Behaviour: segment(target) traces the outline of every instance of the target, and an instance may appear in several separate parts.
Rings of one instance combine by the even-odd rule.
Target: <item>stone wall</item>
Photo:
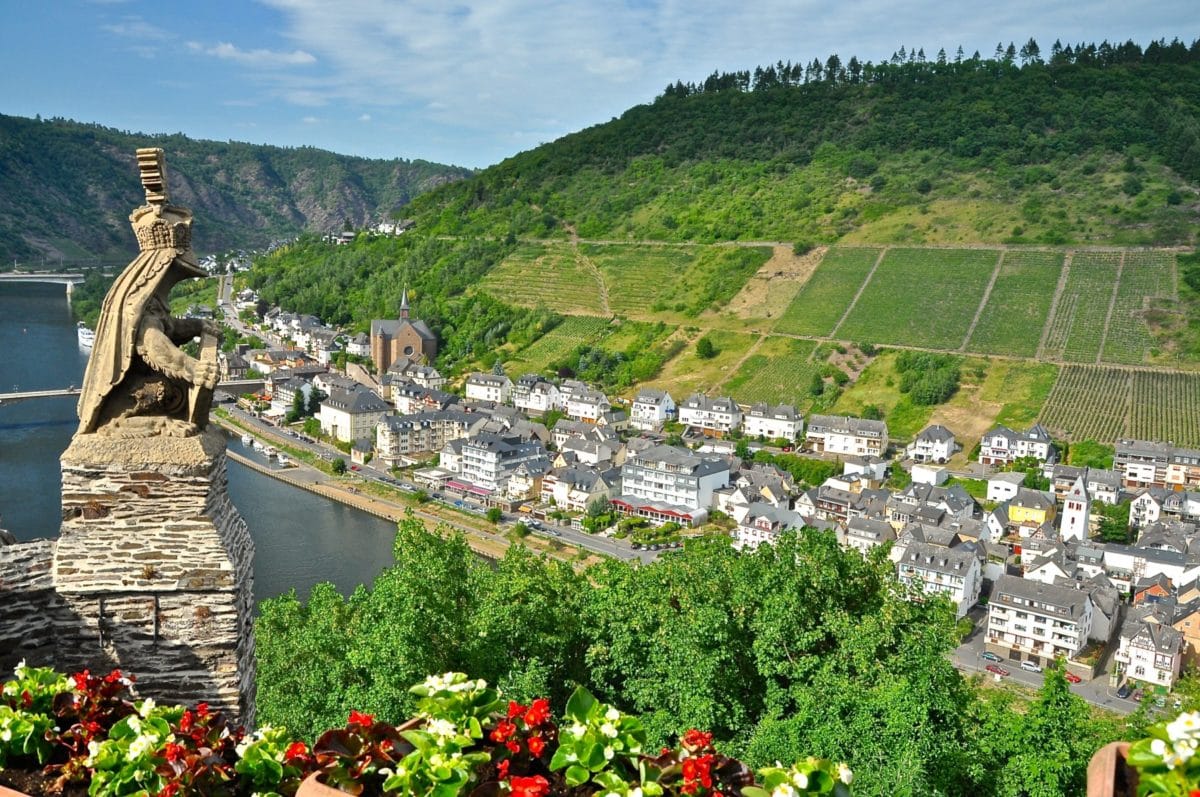
[[[0,652],[6,639],[22,640],[21,648],[42,650],[53,645],[53,665],[64,671],[115,666],[138,675],[138,692],[166,701],[192,704],[204,701],[232,712],[249,725],[253,723],[254,658],[252,627],[252,545],[246,526],[227,496],[225,444],[218,432],[211,430],[197,437],[120,440],[93,435],[77,436],[62,457],[63,525],[56,543],[24,544],[0,549],[0,578],[10,578],[25,610],[0,608]],[[46,618],[38,630],[30,630],[30,616]],[[30,663],[46,661],[40,656],[28,656]]]

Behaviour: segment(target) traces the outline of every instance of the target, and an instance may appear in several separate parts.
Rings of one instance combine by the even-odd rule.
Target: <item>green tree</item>
[[[338,457],[331,461],[331,470],[336,475],[345,475],[347,468],[344,458]]]
[[[709,337],[706,335],[699,338],[696,343],[696,353],[699,358],[704,359],[711,359],[716,356],[717,350]]]
[[[486,511],[486,519],[493,524],[499,524],[503,518],[503,510],[499,507],[493,506]]]

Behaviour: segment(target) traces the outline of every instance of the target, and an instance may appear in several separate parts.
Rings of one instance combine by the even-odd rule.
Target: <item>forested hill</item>
[[[127,220],[130,210],[143,199],[133,156],[136,147],[157,146],[166,149],[172,199],[196,212],[195,245],[200,254],[241,246],[256,246],[305,231],[341,230],[345,219],[358,226],[385,218],[423,191],[471,175],[471,170],[416,160],[374,160],[340,155],[313,148],[288,148],[197,140],[181,135],[132,134],[99,126],[60,120],[45,121],[0,115],[0,263],[39,258],[73,260],[93,257],[127,259],[133,243]]]
[[[900,53],[884,64],[835,57],[803,64],[782,63],[745,72],[713,75],[698,84],[674,83],[653,103],[632,108],[618,118],[508,159],[473,178],[419,198],[408,212],[439,232],[563,236],[570,227],[584,237],[711,241],[735,239],[910,242],[988,242],[1162,244],[1192,243],[1195,229],[1200,159],[1200,43],[1053,46],[1046,54],[1032,40],[1020,49],[999,47],[993,58]]]

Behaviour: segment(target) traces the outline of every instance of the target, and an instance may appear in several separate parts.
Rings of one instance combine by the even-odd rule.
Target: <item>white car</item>
[[[1038,673],[1042,672],[1042,667],[1032,661],[1027,660],[1021,662],[1020,665],[1021,669],[1029,672]]]

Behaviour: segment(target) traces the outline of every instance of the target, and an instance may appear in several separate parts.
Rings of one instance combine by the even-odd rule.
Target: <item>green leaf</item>
[[[587,750],[586,755],[581,757],[584,765],[594,772],[604,768],[607,762],[604,752],[604,746],[598,743],[593,743]]]
[[[553,756],[549,766],[551,771],[556,771],[564,767],[569,763],[568,756],[570,752],[565,744],[557,748]]]
[[[577,765],[573,765],[566,770],[565,778],[568,785],[572,787],[580,786],[589,780],[590,774],[587,769]]]
[[[584,686],[578,686],[569,699],[566,708],[567,716],[579,723],[585,723],[588,717],[589,712],[597,702],[594,696]]]
[[[741,792],[744,797],[770,797],[770,792],[760,787],[754,786],[747,786],[742,788]]]

